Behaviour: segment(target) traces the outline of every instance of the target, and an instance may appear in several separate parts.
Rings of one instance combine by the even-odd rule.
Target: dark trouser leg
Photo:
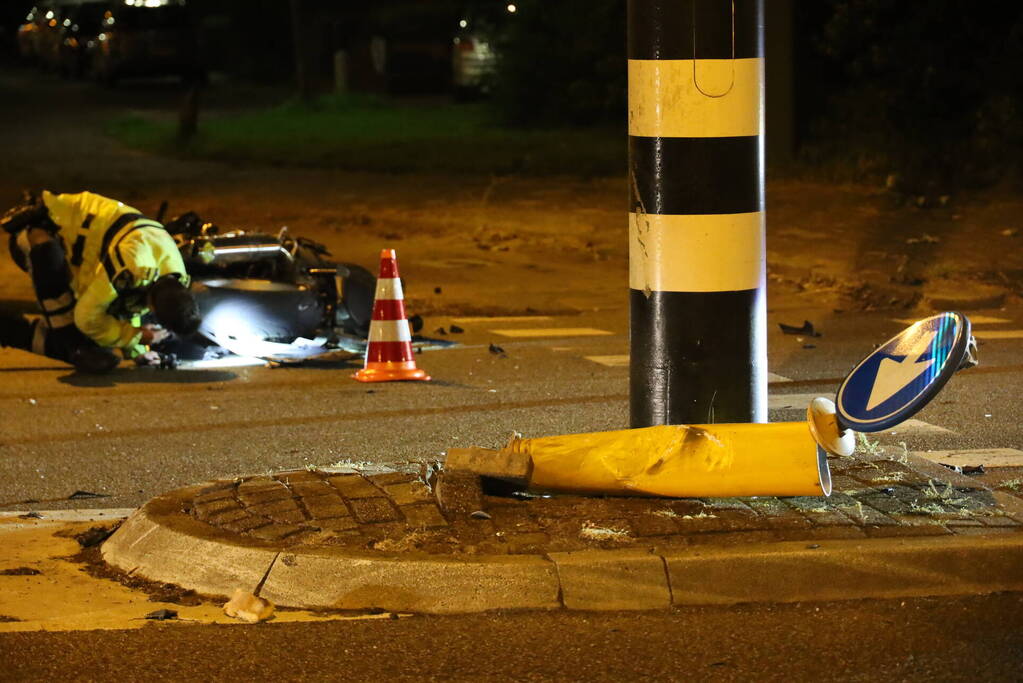
[[[30,271],[35,292],[48,327],[55,331],[68,326],[73,326],[74,320],[73,315],[75,300],[71,287],[71,274],[62,249],[55,240],[50,240],[32,246],[29,255]]]
[[[35,291],[43,316],[33,344],[33,351],[67,362],[83,336],[74,325],[74,296],[71,290],[71,274],[62,249],[55,239],[31,246],[29,254],[29,270]]]
[[[29,254],[29,268],[37,298],[42,309],[43,317],[37,324],[32,346],[32,351],[73,364],[77,369],[87,372],[107,372],[117,365],[119,359],[112,351],[100,347],[82,333],[74,324],[75,297],[71,289],[71,274],[62,249],[55,239],[31,246]]]

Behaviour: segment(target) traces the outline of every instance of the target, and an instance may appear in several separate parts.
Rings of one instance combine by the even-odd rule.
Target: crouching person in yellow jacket
[[[185,336],[195,333],[201,321],[197,305],[187,289],[188,277],[177,245],[160,223],[143,217],[139,211],[120,202],[92,193],[56,194],[44,190],[40,198],[30,198],[0,219],[0,224],[8,233],[11,256],[31,277],[43,316],[32,324],[23,318],[0,320],[0,344],[23,348],[68,362],[84,372],[104,372],[113,369],[120,361],[114,350],[142,365],[160,363],[160,355],[148,347],[165,339],[172,333]],[[142,324],[141,317],[151,310],[159,324]]]

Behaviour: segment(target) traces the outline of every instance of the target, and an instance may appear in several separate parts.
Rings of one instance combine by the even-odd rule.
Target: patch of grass
[[[610,527],[602,527],[586,522],[581,529],[579,533],[580,538],[587,540],[602,541],[622,542],[628,539],[629,535],[626,530]]]
[[[922,491],[926,498],[940,500],[943,504],[957,508],[957,512],[967,513],[970,511],[963,509],[969,506],[971,502],[969,498],[961,495],[961,491],[957,489],[949,482],[937,482],[945,487],[944,491],[939,491],[934,480],[928,480],[928,487]]]
[[[929,498],[948,500],[953,498],[957,492],[952,483],[939,481],[938,484],[946,486],[944,492],[939,492],[933,479],[928,479],[928,488],[923,491],[924,495]]]
[[[864,453],[870,455],[884,455],[885,451],[884,447],[880,445],[879,441],[872,441],[862,432],[858,432],[857,435],[859,450]]]
[[[1002,489],[1008,489],[1017,492],[1023,491],[1023,479],[1019,478],[1012,479],[1003,481],[997,485],[997,488]]]
[[[681,519],[687,520],[694,519],[701,519],[716,518],[718,515],[707,513],[702,511],[698,513],[690,515],[689,514],[681,516]]]
[[[944,507],[936,503],[928,503],[921,505],[915,502],[910,504],[910,513],[924,515],[939,515],[947,513]]]
[[[839,509],[850,517],[856,516],[861,522],[865,522],[866,516],[865,507],[861,501],[856,500],[854,504],[845,504],[837,506]]]
[[[524,130],[501,127],[482,104],[398,104],[371,97],[347,95],[323,97],[308,103],[290,102],[275,107],[228,114],[201,115],[198,134],[186,144],[177,139],[176,121],[135,113],[121,116],[107,123],[107,132],[128,146],[155,153],[184,157],[284,165],[327,167],[374,172],[424,172],[482,174],[570,175],[592,177],[624,174],[626,160],[625,132],[604,128]]]
[[[886,474],[877,476],[872,478],[873,483],[884,482],[895,482],[904,481],[907,472],[901,471],[894,471]]]

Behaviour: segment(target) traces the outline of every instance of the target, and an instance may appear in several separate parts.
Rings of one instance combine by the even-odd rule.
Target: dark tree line
[[[945,0],[902,2],[895,0],[837,0],[830,2],[813,34],[813,49],[826,64],[822,76],[833,76],[834,82],[820,84],[830,95],[812,133],[819,148],[831,147],[838,153],[859,149],[921,187],[914,189],[944,191],[965,186],[993,183],[1017,168],[1023,135],[1023,3],[992,1],[970,4]]]
[[[527,125],[611,123],[623,125],[626,99],[625,24],[625,0],[560,0],[553,2],[528,0],[519,3],[518,15],[499,41],[499,58],[495,83],[495,103],[502,115],[510,122]]]
[[[792,66],[797,157],[808,163],[832,165],[863,176],[901,175],[914,191],[947,190],[996,182],[1018,168],[1023,136],[1023,3],[1016,0],[988,0],[973,4],[957,0],[794,0],[794,58]],[[496,35],[498,62],[491,103],[504,121],[521,126],[610,125],[624,129],[626,117],[625,0],[514,0],[518,10]],[[466,8],[496,0],[287,0],[194,0],[192,5],[220,57],[216,67],[253,79],[297,80],[301,91],[331,86],[332,54],[339,49],[349,50],[353,66],[373,35],[380,34],[410,44],[451,45],[449,28]],[[387,68],[402,72],[414,65],[391,59]],[[773,0],[765,0],[770,31]],[[433,56],[443,70],[444,56]],[[353,73],[352,88],[362,87]]]
[[[798,154],[805,162],[844,165],[855,174],[884,176],[896,172],[919,191],[946,190],[995,182],[1017,166],[1023,137],[1023,3],[999,0],[970,4],[955,0],[796,0],[794,7],[795,58],[793,68]],[[507,120],[524,125],[606,123],[625,125],[625,0],[522,0],[518,17],[503,38],[494,102]],[[770,31],[772,12],[768,3],[767,24]]]

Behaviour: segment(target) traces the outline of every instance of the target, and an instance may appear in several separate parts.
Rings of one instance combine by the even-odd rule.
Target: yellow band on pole
[[[754,136],[762,133],[760,102],[762,83],[763,60],[754,58],[741,59],[659,60],[628,60],[629,134],[634,136],[657,137],[721,137]]]
[[[515,440],[505,448],[532,458],[531,489],[540,490],[681,497],[788,496],[828,496],[832,491],[826,456],[817,447],[806,422],[763,424],[664,425],[638,429]]]
[[[709,292],[754,289],[763,286],[766,276],[765,246],[763,240],[763,213],[749,213],[696,215],[630,214],[630,288],[641,291]]]

